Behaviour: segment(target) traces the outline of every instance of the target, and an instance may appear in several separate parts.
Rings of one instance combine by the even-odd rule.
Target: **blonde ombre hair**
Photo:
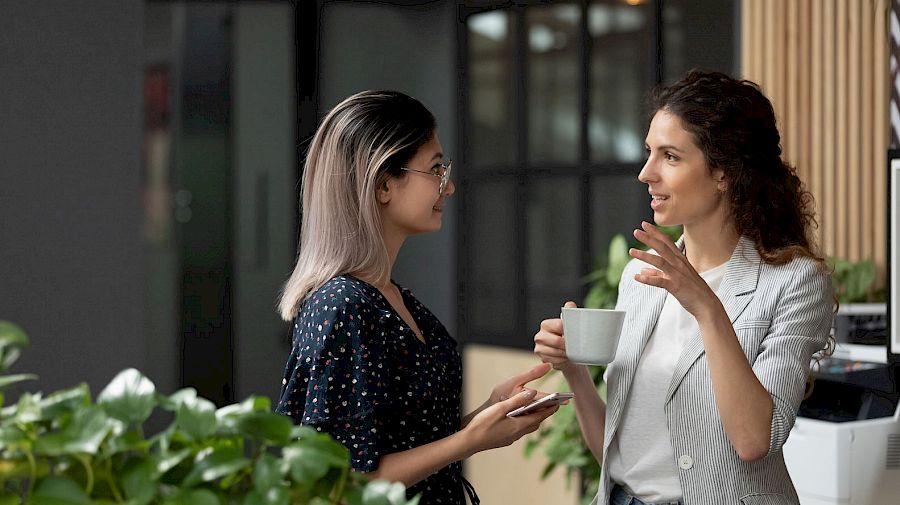
[[[278,307],[281,317],[288,322],[293,319],[304,299],[328,280],[340,274],[350,274],[387,283],[390,269],[388,254],[382,236],[382,229],[376,192],[389,178],[406,176],[400,168],[434,135],[435,118],[419,101],[402,93],[391,91],[363,91],[346,99],[331,110],[320,125],[312,141],[303,170],[301,193],[301,231],[296,265],[281,294]]]

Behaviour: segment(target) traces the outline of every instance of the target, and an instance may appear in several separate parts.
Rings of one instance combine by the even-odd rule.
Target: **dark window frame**
[[[537,328],[528,328],[527,317],[528,293],[526,271],[528,262],[527,229],[525,206],[530,184],[549,178],[579,177],[579,204],[582,218],[580,240],[580,267],[585,274],[591,271],[597,252],[593,244],[592,188],[591,181],[597,177],[619,177],[636,174],[641,163],[611,162],[595,162],[591,160],[591,149],[588,137],[591,99],[591,59],[593,47],[588,25],[590,0],[574,0],[564,3],[579,5],[581,12],[580,23],[579,58],[580,64],[579,105],[581,109],[579,157],[574,165],[528,163],[527,77],[528,73],[527,37],[527,9],[535,7],[546,7],[552,3],[545,1],[490,2],[460,2],[458,10],[458,89],[469,90],[469,40],[468,19],[474,15],[495,10],[503,10],[515,13],[512,39],[515,77],[514,120],[517,125],[515,140],[515,158],[510,165],[481,166],[479,170],[459,170],[458,174],[457,241],[459,248],[457,256],[457,274],[458,338],[460,342],[500,345],[525,349],[531,349],[531,341],[522,337],[536,333]],[[468,230],[474,218],[469,189],[474,185],[497,180],[516,182],[514,240],[511,259],[516,269],[515,290],[510,294],[515,300],[514,322],[511,334],[475,335],[468,317],[471,298],[467,291],[473,246]],[[653,0],[654,18],[651,22],[655,50],[649,75],[655,75],[654,84],[661,83],[664,75],[662,0]],[[469,93],[461,93],[458,108],[458,134],[462,167],[470,167],[471,147],[467,140],[470,128]],[[579,296],[583,299],[589,288],[582,285]]]

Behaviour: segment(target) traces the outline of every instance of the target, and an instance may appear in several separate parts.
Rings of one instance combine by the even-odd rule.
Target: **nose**
[[[638,175],[638,179],[640,182],[648,184],[655,181],[657,177],[655,170],[652,156],[650,156],[645,163],[642,168]]]
[[[455,185],[452,179],[451,179],[447,181],[447,184],[444,190],[443,196],[446,198],[452,196],[455,192]]]

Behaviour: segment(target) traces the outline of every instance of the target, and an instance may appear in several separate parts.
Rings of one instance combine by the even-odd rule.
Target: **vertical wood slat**
[[[876,30],[866,31],[866,27],[874,27],[875,0],[866,0],[861,9],[861,45],[860,49],[861,61],[860,75],[861,79],[861,106],[860,129],[861,151],[860,155],[861,167],[865,170],[871,168],[872,172],[871,177],[861,177],[862,206],[860,219],[861,241],[862,248],[860,254],[862,258],[874,258],[875,250],[873,241],[867,238],[875,236],[874,221],[874,215],[878,208],[878,204],[883,200],[883,188],[876,188],[874,184],[874,171],[878,170],[878,166],[874,164],[874,143],[873,132],[874,108],[875,104],[873,87],[874,75],[873,35]]]
[[[885,188],[887,183],[886,150],[889,143],[889,103],[890,97],[889,90],[890,83],[888,61],[888,43],[889,39],[888,18],[890,11],[890,5],[888,0],[878,0],[876,5],[873,35],[874,41],[874,80],[873,84],[875,101],[873,109],[875,116],[873,123],[874,127],[872,138],[875,139],[873,167],[875,174],[875,188]],[[887,254],[885,245],[886,241],[887,211],[886,203],[884,198],[877,198],[880,203],[875,212],[875,235],[876,239],[875,258],[876,264],[880,266],[885,264]]]
[[[783,137],[784,158],[793,165],[815,198],[819,227],[816,238],[824,254],[841,256],[854,261],[871,258],[883,269],[886,254],[885,155],[889,138],[889,116],[888,19],[891,0],[745,0],[742,4],[742,75],[760,84],[773,102]]]
[[[810,31],[810,40],[812,57],[809,62],[810,80],[810,140],[809,175],[810,183],[809,188],[815,199],[815,210],[819,226],[816,230],[816,243],[824,247],[823,223],[824,189],[823,150],[821,146],[824,137],[823,88],[820,84],[822,63],[824,58],[823,43],[823,8],[818,2],[814,5],[809,5],[812,11]],[[794,161],[800,166],[800,172],[803,176],[802,159]]]
[[[862,127],[860,123],[861,103],[860,89],[862,56],[860,52],[861,40],[861,11],[864,2],[844,3],[848,6],[847,19],[847,65],[849,70],[846,75],[847,91],[848,130],[846,135],[847,143],[847,170],[842,170],[846,175],[847,183],[845,187],[848,193],[847,202],[847,212],[842,213],[848,218],[845,235],[847,257],[861,259],[861,243],[863,239],[861,231],[864,225],[861,219],[862,210],[861,185],[860,181],[866,168],[861,158],[861,147],[862,139],[860,135]],[[858,167],[857,171],[851,168]]]
[[[823,39],[824,55],[822,63],[822,82],[824,86],[823,100],[822,104],[826,112],[824,117],[825,129],[822,146],[824,152],[823,163],[825,190],[822,195],[823,201],[823,213],[822,217],[824,236],[825,251],[830,254],[839,254],[835,241],[837,223],[835,208],[838,204],[834,188],[835,179],[836,135],[836,111],[835,86],[836,77],[834,69],[835,63],[835,0],[824,0],[823,31]]]

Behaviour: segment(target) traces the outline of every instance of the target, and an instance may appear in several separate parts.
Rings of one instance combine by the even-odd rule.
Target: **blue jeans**
[[[615,483],[611,492],[609,503],[611,505],[684,505],[683,501],[680,500],[671,502],[645,502],[628,493],[623,487]]]

